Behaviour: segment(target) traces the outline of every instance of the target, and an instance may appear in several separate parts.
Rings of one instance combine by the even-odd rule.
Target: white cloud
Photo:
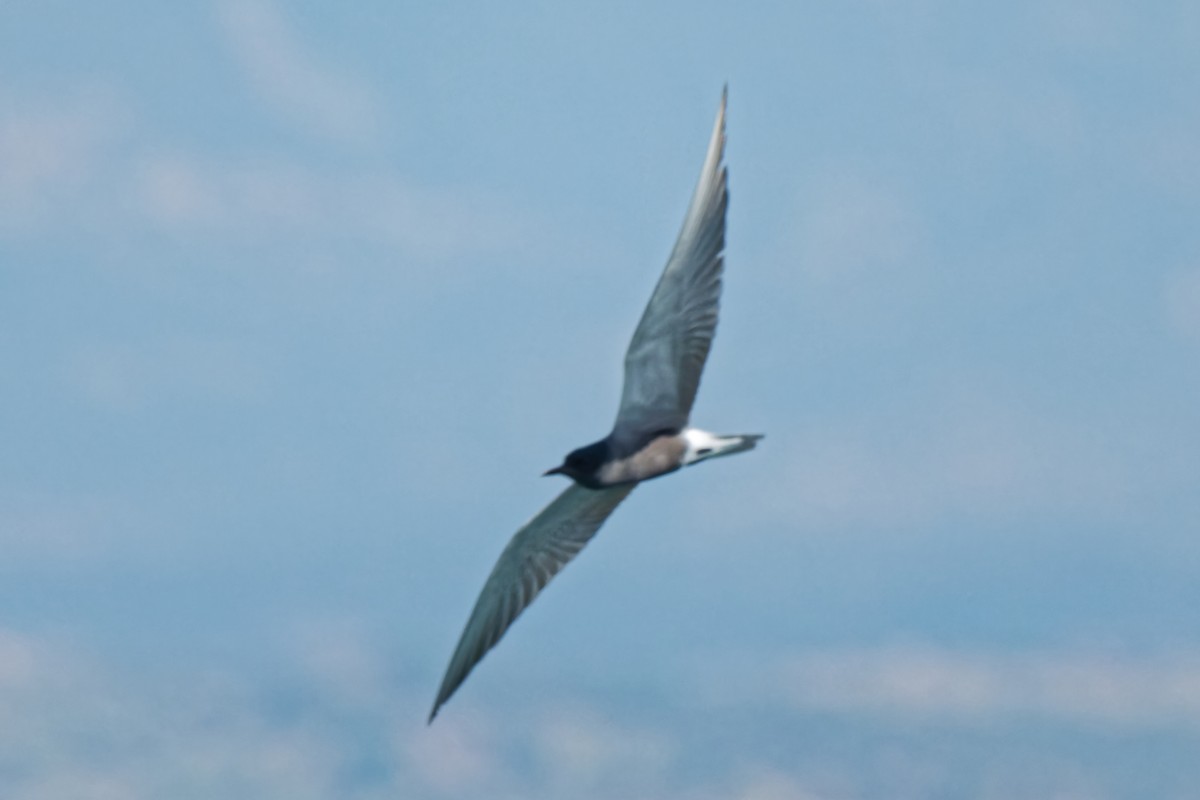
[[[253,86],[266,101],[313,133],[337,140],[355,144],[370,143],[378,134],[379,122],[375,99],[368,89],[331,65],[320,63],[290,26],[278,5],[267,0],[229,0],[221,4],[219,18],[235,54]]]
[[[411,185],[393,175],[361,172],[326,174],[295,163],[250,158],[236,163],[208,161],[186,153],[158,154],[143,156],[134,169],[134,206],[154,227],[180,237],[242,240],[273,240],[281,236],[299,242],[352,240],[380,244],[423,258],[448,258],[467,253],[509,249],[526,240],[528,225],[497,198],[486,197],[470,190],[430,189]]]
[[[213,184],[213,180],[193,159],[177,156],[155,156],[146,158],[139,164],[136,175],[136,189],[141,209],[151,220],[167,228],[176,228],[184,226],[198,226],[209,227],[226,224],[229,217],[236,215],[236,210],[229,206]]]
[[[380,246],[421,261],[508,251],[539,239],[531,234],[532,225],[504,199],[467,186],[420,186],[378,164],[327,170],[288,156],[250,152],[220,158],[155,140],[124,105],[119,92],[103,84],[85,83],[54,95],[29,98],[0,89],[0,239],[18,236],[56,237],[63,241],[119,241],[124,247],[138,236],[164,234],[187,242],[242,246],[270,242],[286,261],[288,247],[317,255],[351,244]],[[275,25],[269,5],[227,3],[226,14],[242,32]],[[320,106],[320,97],[354,98],[356,91],[315,77],[314,117],[356,120],[358,114]],[[309,78],[299,69],[283,73],[301,83]]]
[[[113,92],[97,85],[87,85],[52,102],[31,100],[0,91],[0,233],[36,231],[76,212],[76,205],[88,192],[111,156],[110,149],[126,128],[125,115]]]
[[[703,730],[691,731],[669,703],[648,711],[631,703],[544,705],[530,697],[529,714],[459,708],[429,728],[422,723],[429,688],[382,678],[380,654],[353,621],[327,619],[300,625],[285,637],[283,655],[299,655],[300,670],[249,658],[257,666],[215,670],[176,660],[166,672],[114,666],[57,640],[0,629],[0,747],[4,765],[19,764],[21,769],[0,769],[0,795],[18,800],[76,797],[99,800],[192,796],[362,800],[390,798],[559,798],[655,797],[684,799],[797,800],[863,796],[862,787],[887,785],[902,797],[925,797],[955,775],[962,786],[983,775],[976,797],[996,797],[987,787],[1026,786],[1028,797],[1049,786],[1072,786],[1080,763],[1074,756],[1030,766],[1020,733],[991,735],[987,762],[978,764],[978,740],[964,752],[945,747],[944,731],[989,731],[991,724],[1015,718],[1125,732],[1200,727],[1200,655],[1192,651],[1159,657],[1115,657],[1093,652],[976,653],[921,646],[826,650],[767,660],[751,686],[714,674]],[[933,741],[915,727],[902,744],[879,734],[878,720],[937,720]],[[813,712],[842,715],[832,750]],[[776,739],[781,724],[796,727],[800,739]],[[1103,785],[1112,775],[1092,776],[1089,786]],[[351,684],[360,679],[370,688],[359,695]],[[928,761],[932,741],[939,758],[935,766]],[[793,749],[797,741],[811,742],[803,753]],[[769,703],[771,720],[758,712]]]
[[[127,503],[114,497],[84,493],[23,491],[11,489],[0,493],[0,547],[10,565],[48,562],[78,562],[92,557],[99,551],[109,548],[131,530],[139,529],[142,515]]]
[[[436,725],[412,732],[403,739],[402,748],[405,764],[425,788],[439,795],[454,796],[474,796],[491,792],[499,795],[511,780],[497,755],[499,734],[490,720],[477,716],[471,717],[460,712],[458,719],[448,724],[443,719]]]
[[[67,235],[70,242],[80,235],[125,242],[141,234],[165,234],[187,242],[242,245],[271,242],[286,261],[290,248],[317,253],[350,244],[382,246],[415,259],[436,261],[471,254],[504,252],[536,241],[528,222],[504,200],[466,187],[419,187],[392,172],[372,167],[325,171],[299,161],[256,153],[221,159],[145,141],[111,89],[84,86],[74,92],[30,102],[0,94],[0,237]],[[121,397],[113,358],[89,378],[95,389],[117,405],[131,401]]]
[[[57,643],[8,631],[0,631],[0,745],[6,764],[22,764],[21,770],[0,770],[0,795],[18,800],[76,797],[90,800],[193,796],[305,799],[346,796],[340,789],[347,766],[357,755],[331,732],[305,720],[279,720],[264,711],[260,693],[236,681],[192,669],[177,682],[126,678],[103,663]]]
[[[1200,727],[1200,654],[1134,658],[1087,652],[975,653],[921,646],[900,646],[871,649],[826,650],[797,656],[780,663],[770,684],[780,686],[785,701],[796,709],[857,713],[903,714],[981,722],[1022,715],[1107,726],[1163,727],[1183,723]]]
[[[309,620],[297,625],[291,636],[289,649],[293,654],[298,665],[318,690],[335,698],[343,704],[361,707],[379,706],[388,702],[389,686],[386,678],[387,670],[384,661],[370,644],[367,634],[360,622],[352,618],[330,617]]]
[[[732,795],[737,800],[819,800],[820,796],[801,786],[795,778],[779,770],[766,767],[761,767],[751,771],[742,781]]]
[[[877,525],[906,527],[956,515],[1002,519],[1032,511],[1063,511],[1092,514],[1120,507],[1138,487],[1126,479],[1126,468],[1112,442],[1096,438],[1083,420],[1054,420],[979,395],[940,398],[937,407],[903,420],[891,419],[882,426],[853,419],[774,442],[761,456],[772,461],[748,483],[730,491],[754,498],[748,505],[758,511],[753,515],[787,530],[819,530],[846,525]],[[745,503],[732,510],[717,500],[701,505],[696,512],[708,518],[730,513],[745,518]],[[713,529],[711,522],[699,527]]]
[[[656,732],[622,727],[586,708],[571,707],[553,710],[540,721],[536,735],[538,752],[549,789],[561,796],[582,792],[620,796],[632,793],[631,787],[662,787],[675,753],[675,746],[669,739]]]

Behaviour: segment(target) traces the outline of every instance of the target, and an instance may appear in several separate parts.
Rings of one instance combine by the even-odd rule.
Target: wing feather
[[[728,204],[727,173],[724,160],[726,94],[723,95],[702,171],[675,245],[626,352],[622,398],[612,436],[622,450],[641,446],[645,436],[666,429],[681,430],[687,423],[717,325],[722,279],[726,213]]]
[[[594,491],[573,483],[514,535],[502,553],[483,587],[448,666],[429,718],[431,723],[439,709],[463,682],[475,666],[500,639],[515,620],[559,571],[582,550],[617,506],[634,489],[633,484]]]

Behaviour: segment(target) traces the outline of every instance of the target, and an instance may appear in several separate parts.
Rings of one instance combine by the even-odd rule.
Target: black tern
[[[724,162],[726,92],[723,92],[704,165],[675,245],[629,345],[624,362],[624,386],[614,429],[603,439],[570,452],[561,465],[544,473],[569,476],[574,482],[512,537],[489,575],[452,656],[428,719],[429,723],[474,668],[551,579],[580,552],[614,510],[640,483],[710,458],[734,454],[754,448],[761,435],[717,435],[688,426],[690,412],[716,329],[722,281],[726,210],[728,205],[727,174]]]

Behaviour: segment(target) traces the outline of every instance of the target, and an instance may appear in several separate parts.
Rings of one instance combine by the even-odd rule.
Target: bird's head
[[[569,477],[579,483],[590,486],[596,484],[596,474],[601,467],[608,459],[608,448],[604,440],[572,451],[565,458],[562,464],[545,472],[544,476],[561,474]]]

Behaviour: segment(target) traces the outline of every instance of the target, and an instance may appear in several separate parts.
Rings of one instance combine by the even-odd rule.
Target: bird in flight
[[[607,437],[569,453],[562,464],[544,474],[569,476],[573,483],[511,538],[485,583],[452,656],[428,719],[430,723],[474,668],[551,579],[580,552],[614,510],[640,483],[710,458],[734,454],[754,448],[761,435],[716,435],[687,425],[702,371],[715,333],[722,282],[726,211],[728,202],[727,174],[724,162],[726,91],[723,94],[702,171],[672,252],[632,338],[624,360],[624,384],[616,422]]]

